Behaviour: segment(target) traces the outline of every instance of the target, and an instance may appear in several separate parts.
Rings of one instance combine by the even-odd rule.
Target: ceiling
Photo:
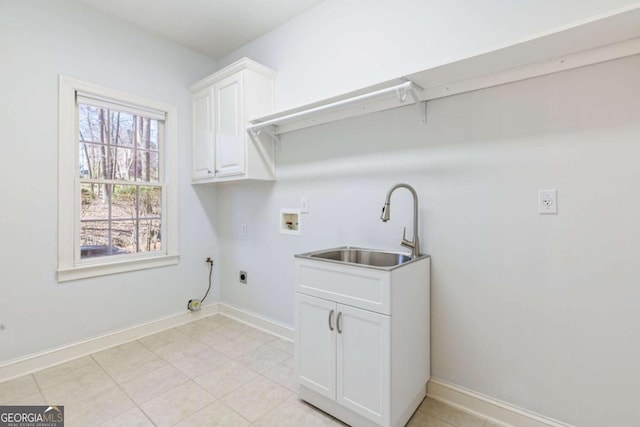
[[[249,42],[316,5],[324,0],[107,0],[78,0],[92,7],[120,19],[133,23],[136,27],[146,30],[215,59],[221,58]]]

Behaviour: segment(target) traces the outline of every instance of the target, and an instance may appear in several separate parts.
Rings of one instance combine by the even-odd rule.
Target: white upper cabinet
[[[273,141],[269,138],[250,136],[246,129],[249,121],[253,118],[272,112],[274,108],[274,86],[275,72],[251,60],[244,58],[191,86],[193,123],[192,160],[192,183],[212,183],[239,180],[275,180]]]

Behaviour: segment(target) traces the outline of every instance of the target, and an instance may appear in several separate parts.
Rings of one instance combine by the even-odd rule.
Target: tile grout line
[[[95,358],[94,355],[96,353],[92,353],[90,356],[94,361],[100,368],[114,383],[130,400],[134,405],[134,407],[138,408],[147,419],[152,425],[157,426],[137,403],[122,387],[106,370]],[[113,420],[119,416],[124,414],[129,411],[117,415],[106,420],[105,421]]]
[[[37,394],[39,394],[42,399],[42,401],[46,403],[42,390],[33,373],[31,373],[5,381],[1,382],[0,381],[0,385],[8,383],[12,381],[17,380],[24,377],[31,377],[36,386],[37,390]],[[10,400],[0,401],[0,406],[6,406],[7,403],[28,397],[35,393],[28,393],[26,394],[16,399],[13,396]]]
[[[243,332],[233,331],[236,333],[233,337],[247,336],[261,342],[262,344],[254,349],[242,354],[238,356],[232,356],[218,350],[215,347],[203,342],[207,347],[224,355],[234,362],[239,364],[253,372],[256,373],[257,377],[261,377],[267,381],[271,382],[282,388],[293,395],[293,393],[284,386],[256,371],[249,366],[239,360],[242,356],[265,347],[266,346],[287,353],[285,351],[269,344],[279,338],[269,333],[269,335],[276,337],[268,343],[248,335],[253,331],[249,330]],[[247,421],[251,425],[255,425],[255,423],[284,403],[290,396],[289,396],[278,402],[268,411],[253,422],[227,405],[222,399],[254,380],[239,385],[216,399],[216,400]],[[292,355],[285,360],[269,368],[270,369],[280,365],[292,357]],[[253,329],[259,329],[246,324]],[[236,319],[230,319],[232,321],[237,321]],[[203,409],[202,408],[196,412],[196,413]],[[239,323],[245,324],[243,321]],[[193,338],[197,340],[197,336]]]
[[[149,400],[150,401],[172,391],[173,390],[190,382],[194,384],[197,388],[202,388],[199,384],[194,381],[194,379],[185,374],[170,361],[160,355],[140,340],[133,340],[139,342],[143,347],[162,360],[169,366],[175,369],[187,378],[187,380],[179,385]],[[144,410],[125,390],[120,387],[131,399],[135,405],[154,426],[157,426],[150,417]],[[204,391],[211,395],[215,399],[210,404],[195,411],[192,415],[195,414],[203,409],[220,400],[220,399],[212,395],[205,389]],[[193,338],[189,335],[177,330],[178,327],[174,327],[158,333],[166,332],[173,329],[189,338]],[[201,342],[208,349],[214,349],[205,343]],[[172,425],[176,425],[182,421],[179,421]],[[135,378],[140,378],[141,376]]]
[[[215,399],[210,403],[196,410],[188,416],[185,418],[188,418],[196,414],[209,406],[214,404],[215,403],[219,400],[205,390],[204,391]],[[188,381],[185,382],[180,385],[157,396],[154,399],[164,395],[174,390],[178,387],[180,387],[190,382],[194,384],[196,387],[201,388],[193,379],[189,378]],[[179,424],[185,420],[180,420],[170,425],[172,426],[171,427],[175,426]]]
[[[42,389],[35,376],[34,373],[32,373],[28,375],[31,377],[32,377],[33,380],[36,385],[36,386],[41,397],[43,402],[45,402],[46,405],[48,405],[47,400],[46,400],[43,392]]]
[[[141,341],[138,339],[137,339],[133,341],[137,341],[140,344],[146,349],[151,352],[158,357],[166,361],[165,359],[164,359],[160,356],[155,353],[151,348],[146,345]]]
[[[35,375],[36,373],[50,370],[71,363],[84,359],[88,358],[92,360],[101,370],[102,367],[89,355],[85,355],[67,361],[59,364],[54,365],[27,375],[32,376],[45,403],[49,400],[46,398],[45,391],[51,390],[58,386],[73,383],[75,383],[80,377],[69,380],[67,379],[56,383],[44,389],[40,384]],[[88,396],[84,396],[81,398],[77,398],[76,401],[84,400]]]
[[[205,373],[200,373],[193,378],[185,374],[174,364],[177,360],[171,361],[161,355],[139,339],[135,339],[119,345],[136,343],[164,362],[184,375],[188,379],[178,386],[190,383],[208,393],[214,398],[212,402],[188,415],[192,416],[217,402],[223,405],[242,419],[253,425],[268,414],[272,412],[293,396],[297,396],[295,392],[279,382],[268,377],[264,374],[288,362],[294,355],[287,349],[273,345],[281,338],[268,331],[264,331],[242,321],[221,315],[226,321],[219,323],[211,322],[211,330],[213,331],[232,322],[236,322],[248,326],[248,329],[242,328],[236,330],[233,326],[229,326],[230,336],[219,343],[221,344],[240,337],[246,337],[260,344],[255,348],[238,355],[233,356],[219,350],[214,346],[198,339],[202,334],[199,330],[191,334],[179,330],[179,325],[156,334],[172,330],[190,341],[203,345],[204,349],[193,354],[188,353],[182,358],[187,358],[201,352],[209,350],[218,352],[229,360],[254,373],[256,377],[269,382],[281,388],[287,392],[286,397],[276,402],[274,406],[253,422],[222,401],[225,397],[254,380],[250,380],[237,386],[218,397],[212,395],[194,380]],[[276,350],[287,355],[287,358],[266,369],[262,372],[258,372],[249,365],[240,360],[248,354],[266,348],[272,350]],[[142,412],[146,420],[155,426],[157,425],[143,409],[123,387],[121,383],[114,378],[98,360],[96,356],[98,352],[87,355],[90,359],[106,377],[110,379],[115,387],[109,389],[120,389],[133,405],[132,409],[100,421],[104,423],[108,422],[131,411],[135,408]],[[42,387],[36,378],[35,373],[28,374],[35,383],[40,397],[46,402]],[[255,330],[274,338],[267,341],[255,337],[251,335]],[[217,316],[212,315],[202,320],[209,320]],[[142,376],[137,376],[127,381],[132,381]],[[178,340],[174,340],[164,345],[169,345]],[[169,392],[178,387],[174,387],[161,395]],[[283,342],[289,341],[282,338]]]
[[[162,361],[168,366],[181,372],[186,378],[184,382],[177,386],[160,394],[161,396],[179,387],[189,383],[209,394],[213,399],[210,403],[185,416],[190,417],[217,403],[221,404],[251,425],[255,425],[282,406],[287,400],[293,397],[299,400],[296,391],[290,389],[279,381],[268,377],[267,373],[288,363],[295,356],[289,350],[273,344],[280,340],[285,342],[289,341],[235,319],[222,316],[229,320],[222,323],[211,322],[211,332],[232,322],[236,322],[247,325],[250,329],[229,327],[229,336],[218,343],[213,345],[200,340],[199,337],[208,332],[205,323],[202,331],[196,330],[190,334],[178,329],[181,325],[156,333],[160,334],[173,330],[177,335],[177,340],[170,340],[158,348],[181,342],[184,337],[186,342],[196,342],[202,345],[203,349],[192,354],[188,352],[179,359],[171,361],[157,352],[139,339],[134,339],[120,345],[136,343]],[[219,353],[229,360],[252,372],[256,375],[253,379],[238,385],[219,396],[208,393],[207,389],[196,382],[198,378],[214,369],[207,364],[207,359],[202,359],[205,367],[210,369],[191,377],[180,370],[175,364],[181,360],[187,359],[205,351],[214,351]],[[287,396],[281,400],[277,401],[272,407],[253,422],[225,403],[223,399],[257,378],[270,382],[287,391]],[[266,346],[270,349],[279,351],[287,355],[286,359],[282,360],[260,372],[251,367],[249,362],[241,361],[245,356],[256,351],[264,350]],[[153,425],[157,425],[135,400],[98,360],[96,356],[99,352],[88,355],[91,360],[112,382],[117,388],[121,390],[133,404],[133,408],[102,421],[108,422],[136,408],[144,415],[145,419]],[[254,340],[254,344],[259,343],[257,347],[233,357],[216,347],[241,337],[245,337]],[[462,427],[464,423],[457,422],[452,423],[450,418],[438,411],[425,411],[422,401],[413,416],[418,413],[440,422],[449,427]],[[43,390],[34,372],[28,375],[36,385],[39,396],[46,402]],[[267,341],[251,336],[257,330],[274,338]],[[331,425],[331,420],[338,420],[327,413],[329,420],[327,425]],[[458,413],[456,409],[443,404],[446,409]],[[199,321],[207,321],[217,316],[212,315]],[[324,412],[317,408],[312,407],[312,411]],[[489,426],[485,419],[482,427]],[[133,381],[141,375],[123,382]],[[174,424],[179,424],[182,420]],[[179,345],[175,348],[180,349]]]
[[[274,411],[287,400],[290,396],[284,399],[276,404],[269,410],[253,422],[250,422],[250,425],[253,425],[260,420],[265,417],[269,414]],[[294,393],[279,384],[265,376],[259,373],[258,375],[261,376],[267,380],[273,382],[283,388],[289,392],[293,395],[295,395]]]
[[[195,411],[192,415],[194,415],[215,403],[218,402],[224,405],[243,419],[245,419],[251,426],[251,421],[227,405],[222,400],[223,398],[250,382],[249,380],[247,383],[241,384],[224,394],[218,397],[211,395],[215,400],[208,405]],[[199,340],[197,338],[176,329],[179,327],[175,327],[167,330],[174,329],[189,338],[193,339],[202,344],[208,349],[220,352],[222,354],[230,360],[241,365],[255,373],[259,376],[261,376],[261,374],[255,371],[241,362],[239,362],[237,356],[231,356],[219,351],[214,347],[207,343]],[[173,363],[155,352],[155,351],[143,343],[139,343],[158,357],[167,362],[167,364],[181,372]],[[199,385],[194,379],[187,376],[188,380],[183,383],[182,385],[188,382],[193,383],[196,387],[201,388],[208,393],[206,389]],[[234,337],[245,335],[251,331],[240,332],[234,331]],[[149,418],[142,408],[138,406],[137,401],[133,403],[144,413],[147,418]],[[259,349],[268,343],[264,343],[258,347]],[[183,421],[179,421],[172,425],[176,425]],[[162,395],[171,391],[171,390],[161,394]],[[156,424],[151,421],[155,426]]]

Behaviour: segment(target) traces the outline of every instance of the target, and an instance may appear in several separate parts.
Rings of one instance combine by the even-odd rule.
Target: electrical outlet
[[[243,271],[240,271],[239,274],[239,279],[240,283],[246,284],[247,282],[247,276],[248,276],[247,272]]]
[[[557,214],[557,190],[538,190],[538,212],[541,214]]]
[[[241,235],[243,236],[247,236],[247,224],[243,223],[242,225],[241,223]]]

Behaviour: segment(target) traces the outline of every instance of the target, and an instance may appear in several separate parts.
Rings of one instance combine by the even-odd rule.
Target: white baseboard
[[[0,382],[5,381],[119,345],[159,332],[216,314],[220,314],[242,322],[280,337],[291,342],[294,336],[294,328],[257,314],[222,303],[213,303],[196,312],[185,312],[132,327],[112,332],[102,336],[74,343],[54,349],[30,355],[0,364]],[[502,427],[573,427],[568,424],[540,415],[436,378],[431,377],[427,387],[427,396],[441,402]]]
[[[192,312],[188,311],[132,327],[116,331],[97,337],[85,340],[42,352],[29,355],[0,364],[0,382],[2,382],[31,373],[116,346],[196,320],[219,313],[275,335],[289,341],[293,340],[294,333],[292,328],[288,326],[259,315],[221,303],[214,303],[203,307],[200,311]]]
[[[498,426],[507,427],[573,427],[570,425],[526,410],[461,387],[446,382],[432,377],[427,385],[427,396],[467,413],[486,420]]]
[[[289,341],[293,341],[294,337],[294,329],[287,325],[275,321],[257,314],[222,303],[218,303],[218,307],[219,313],[226,316],[250,325]]]
[[[200,311],[192,312],[188,311],[132,327],[116,331],[97,337],[70,344],[57,348],[19,358],[0,364],[0,382],[5,381],[81,357],[119,345],[196,320],[218,313],[218,304],[214,303],[203,307]]]

